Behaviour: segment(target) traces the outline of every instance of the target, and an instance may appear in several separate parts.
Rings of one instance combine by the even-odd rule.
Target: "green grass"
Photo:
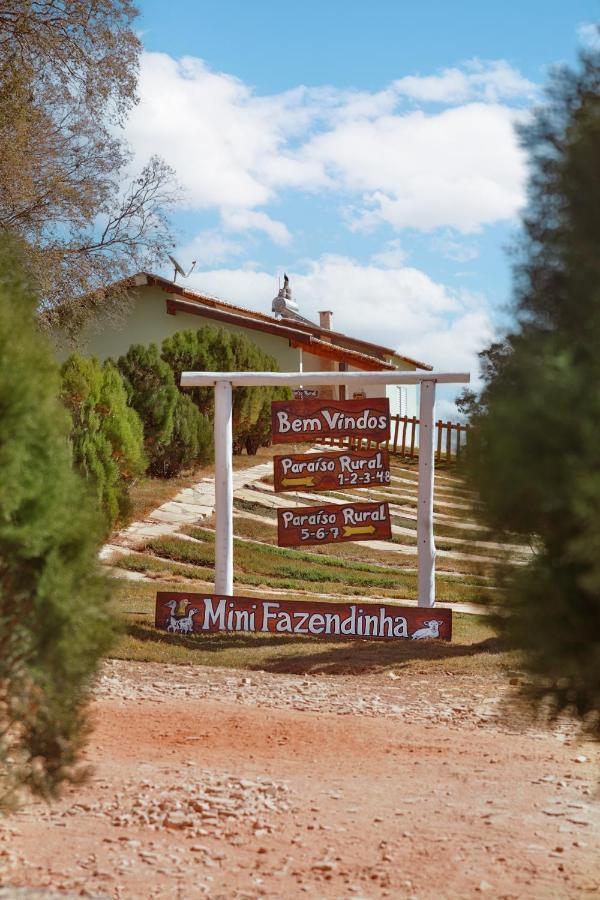
[[[359,640],[327,640],[264,634],[241,634],[173,635],[153,628],[156,585],[125,582],[116,586],[116,601],[123,620],[123,633],[111,656],[118,658],[162,663],[205,665],[277,672],[347,674],[373,673],[393,670],[402,675],[448,673],[454,675],[501,674],[512,668],[518,668],[518,657],[503,647],[486,617],[455,614],[453,618],[453,642],[414,642],[403,640],[390,642]],[[161,589],[176,590],[181,586],[166,583]]]
[[[234,578],[242,584],[271,587],[281,590],[304,591],[314,588],[315,592],[359,596],[368,596],[372,594],[379,596],[413,599],[417,596],[417,574],[392,567],[375,566],[355,561],[341,561],[333,557],[318,557],[314,554],[235,540],[235,559]],[[187,564],[188,568],[176,570],[172,563],[163,563],[163,570],[187,578],[195,576],[189,565],[210,570],[210,579],[214,568],[214,534],[204,529],[187,529],[195,536],[202,537],[202,544],[175,537],[166,537],[147,541],[145,550],[164,560],[173,561],[176,565]],[[483,583],[466,584],[460,579],[439,575],[437,595],[443,602],[483,602],[487,591]],[[126,556],[116,562],[117,567],[131,568]],[[135,557],[134,564],[136,571],[143,571],[141,557]],[[202,577],[196,568],[195,578]],[[157,572],[156,559],[152,571]]]
[[[498,640],[487,617],[455,614],[453,643],[436,642],[337,640],[264,634],[213,634],[189,636],[168,633],[153,628],[155,590],[211,591],[214,574],[214,529],[192,526],[181,530],[195,540],[171,535],[149,541],[140,553],[120,557],[111,565],[147,576],[145,581],[122,580],[115,587],[117,604],[124,623],[124,631],[113,655],[122,658],[171,663],[210,665],[282,672],[377,672],[392,669],[399,673],[489,674],[519,667],[516,654],[507,653]],[[375,597],[399,600],[416,598],[416,522],[403,514],[393,514],[393,522],[409,529],[410,534],[394,536],[393,543],[411,550],[406,553],[371,548],[358,541],[299,549],[277,547],[276,510],[265,505],[270,495],[258,492],[255,499],[235,499],[235,566],[236,595],[268,597],[274,590],[299,603],[312,599],[359,598],[362,604]],[[479,504],[452,471],[436,470],[436,511],[451,516],[451,520],[435,526],[437,548],[495,560],[489,563],[471,559],[437,558],[436,597],[441,606],[455,602],[501,602],[502,592],[486,590],[493,584],[497,563],[502,563],[503,552],[477,546],[474,542],[488,537],[485,528],[465,529],[464,522],[477,522]],[[393,463],[392,471],[409,483],[394,483],[373,493],[330,493],[331,499],[383,499],[412,511],[416,506],[417,466]],[[161,503],[170,496],[163,482],[141,487],[138,506],[151,506],[153,497]],[[451,501],[469,505],[465,510],[448,506]],[[256,513],[270,521],[255,520],[243,513]],[[461,543],[449,543],[448,537],[457,537]]]

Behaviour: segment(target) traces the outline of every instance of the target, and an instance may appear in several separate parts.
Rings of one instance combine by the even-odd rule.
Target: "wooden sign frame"
[[[358,502],[354,503],[321,504],[314,506],[277,509],[278,527],[278,545],[285,547],[319,545],[352,541],[379,540],[390,540],[392,535],[389,506],[388,502]]]
[[[318,440],[325,437],[341,437],[350,435],[380,442],[390,440],[390,424],[389,401],[387,396],[363,399],[343,400],[309,399],[286,401],[273,401],[271,405],[272,413],[272,443],[295,443]]]
[[[469,384],[470,373],[385,371],[282,372],[182,372],[180,382],[181,387],[213,387],[215,392],[214,438],[215,452],[215,592],[222,595],[233,595],[233,469],[232,456],[233,434],[233,388],[240,387],[334,388],[343,384],[348,390],[356,387],[361,390],[403,385],[420,385],[417,540],[418,568],[418,606],[430,608],[435,606],[435,547],[433,531],[434,442],[436,386],[440,384]]]
[[[279,492],[301,491],[308,492],[317,492],[331,490],[346,490],[360,488],[382,488],[388,486],[391,481],[389,462],[389,451],[382,449],[372,450],[349,450],[317,453],[277,455],[273,457],[274,491]]]
[[[156,597],[155,627],[174,634],[236,633],[241,632],[266,633],[327,639],[400,640],[452,640],[452,610],[445,608],[427,609],[420,607],[406,607],[392,603],[342,603],[291,601],[184,592],[158,592]]]

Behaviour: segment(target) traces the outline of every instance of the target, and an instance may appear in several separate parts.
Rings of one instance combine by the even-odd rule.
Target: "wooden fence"
[[[363,447],[381,447],[404,458],[417,459],[419,442],[418,437],[419,420],[415,417],[392,415],[391,420],[391,435],[389,440],[378,444],[372,441],[349,438],[324,438],[323,443],[340,446]],[[436,431],[435,440],[436,451],[435,456],[436,462],[444,461],[448,463],[457,462],[466,451],[470,426],[454,422],[438,420],[435,424]]]

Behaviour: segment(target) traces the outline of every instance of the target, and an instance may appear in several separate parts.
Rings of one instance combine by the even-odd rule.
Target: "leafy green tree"
[[[101,574],[97,556],[103,526],[84,482],[73,470],[69,448],[69,416],[58,398],[60,379],[50,346],[38,332],[33,318],[38,300],[25,274],[18,243],[0,237],[0,406],[2,427],[0,441],[0,707],[0,807],[8,807],[22,789],[50,798],[65,780],[73,780],[85,732],[85,711],[91,676],[111,640],[112,629],[108,603],[108,583]]]
[[[600,60],[597,52],[584,54],[579,71],[562,70],[554,74],[544,103],[521,133],[531,159],[530,202],[524,217],[524,236],[515,265],[515,329],[483,355],[484,388],[479,398],[462,397],[472,414],[471,476],[483,499],[490,524],[501,531],[517,531],[531,536],[537,552],[528,568],[516,570],[508,586],[509,617],[502,624],[537,678],[532,693],[558,711],[568,708],[575,710],[587,728],[600,734],[600,352],[600,167]]]
[[[72,416],[71,440],[75,465],[90,482],[100,505],[105,513],[108,530],[129,510],[129,486],[144,473],[147,463],[143,447],[143,425],[135,410],[129,406],[126,389],[118,369],[109,360],[102,365],[95,359],[72,354],[62,367],[61,397]]]

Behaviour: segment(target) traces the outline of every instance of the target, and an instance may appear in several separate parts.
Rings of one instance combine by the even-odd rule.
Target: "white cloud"
[[[420,111],[401,116],[386,116],[371,122],[350,122],[313,139],[309,151],[335,173],[347,191],[363,192],[363,208],[354,218],[355,228],[367,228],[385,222],[398,229],[410,227],[427,231],[439,227],[453,227],[462,232],[475,232],[483,225],[512,217],[524,201],[525,161],[514,135],[515,111],[501,106],[478,103],[449,109],[429,116]]]
[[[577,29],[577,34],[581,43],[587,47],[594,49],[600,49],[600,23],[588,22],[590,23],[582,23]]]
[[[244,209],[239,210],[222,210],[222,225],[228,230],[238,232],[253,230],[261,231],[268,235],[275,244],[286,245],[291,241],[291,235],[285,224],[273,219],[263,212]]]
[[[468,62],[461,68],[446,68],[439,75],[427,76],[407,76],[392,83],[396,92],[407,96],[417,101],[450,104],[461,103],[477,99],[495,103],[503,99],[532,99],[537,93],[536,86],[505,61],[501,60],[485,62],[476,59]]]
[[[524,161],[512,128],[521,101],[529,100],[535,88],[505,61],[474,62],[430,76],[406,76],[375,92],[301,87],[274,95],[259,95],[238,78],[211,70],[201,59],[186,57],[176,60],[163,53],[143,53],[139,86],[140,101],[127,124],[127,136],[140,162],[156,152],[174,167],[191,209],[215,210],[221,215],[224,227],[234,231],[257,230],[276,243],[285,244],[291,240],[288,224],[273,219],[266,208],[280,198],[283,189],[307,192],[328,191],[342,208],[352,206],[351,227],[373,227],[383,223],[397,230],[408,226],[426,231],[445,226],[472,233],[487,224],[513,217],[523,201]],[[414,104],[434,101],[447,107],[426,112],[416,109]]]
[[[200,266],[205,265],[214,265],[222,263],[245,252],[243,246],[239,243],[230,239],[215,229],[204,229],[195,236],[189,243],[178,249],[177,254],[181,259],[185,268],[190,260],[196,260]]]
[[[398,268],[406,262],[407,257],[407,253],[403,248],[400,239],[394,239],[386,242],[382,249],[376,253],[371,258],[372,262],[386,268]]]

